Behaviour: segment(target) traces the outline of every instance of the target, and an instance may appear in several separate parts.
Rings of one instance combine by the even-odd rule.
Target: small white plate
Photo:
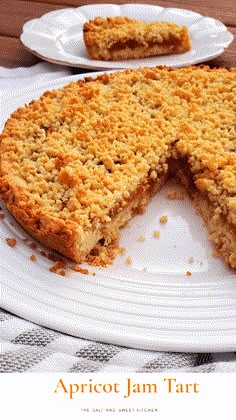
[[[69,8],[55,11],[45,14],[41,18],[32,20],[26,23],[23,28],[23,32],[20,38],[25,47],[38,56],[48,61],[69,66],[93,69],[108,69],[131,68],[143,67],[147,66],[151,67],[161,65],[176,67],[181,67],[200,63],[214,58],[222,54],[225,48],[229,46],[233,39],[233,35],[227,29],[224,24],[219,21],[209,17],[205,17],[195,12],[183,9],[173,8],[165,8],[157,6],[138,4],[126,4],[122,5],[104,4],[93,4],[76,8]],[[108,61],[100,61],[90,59],[86,50],[83,39],[83,24],[87,21],[97,16],[104,17],[115,16],[119,15],[145,21],[167,21],[187,26],[189,29],[192,42],[192,49],[188,53],[155,57],[137,60],[128,60],[116,62]]]
[[[152,350],[194,352],[203,351],[232,351],[236,349],[236,272],[228,269],[220,259],[213,258],[211,254],[211,245],[207,239],[207,233],[202,221],[196,214],[187,196],[182,200],[170,200],[166,197],[167,191],[180,188],[169,183],[151,201],[145,214],[133,218],[129,226],[122,230],[120,245],[126,249],[126,254],[117,258],[111,267],[104,269],[96,269],[86,266],[91,274],[85,275],[71,271],[67,277],[62,277],[48,271],[54,263],[40,254],[44,247],[38,244],[36,250],[31,248],[31,242],[36,243],[15,221],[1,203],[5,217],[0,223],[0,269],[1,307],[21,317],[46,327],[83,338],[136,348]],[[11,95],[6,95],[1,113],[0,130],[12,111],[30,101],[40,96],[44,91],[58,88],[73,80],[82,79],[83,76],[76,75],[53,80],[37,79],[29,84],[15,89]],[[6,237],[17,238],[17,247],[11,248],[6,243]],[[168,221],[164,226],[159,223],[160,215],[168,215]],[[128,255],[133,259],[130,267],[124,263]],[[152,233],[156,230],[160,230],[160,238],[155,238]],[[29,259],[33,253],[38,258],[34,263]],[[139,237],[144,237],[145,241],[140,241]],[[191,271],[191,277],[185,274]]]

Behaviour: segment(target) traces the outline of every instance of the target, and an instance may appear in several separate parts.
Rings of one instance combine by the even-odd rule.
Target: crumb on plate
[[[16,246],[16,242],[17,242],[15,238],[6,238],[6,240],[7,244],[11,247],[15,247]]]
[[[52,267],[50,267],[49,271],[57,274],[60,274],[60,271],[63,271],[60,269],[64,269],[66,265],[64,261],[59,260],[58,259]]]
[[[70,269],[74,271],[78,272],[82,274],[88,275],[89,273],[90,272],[86,269],[81,268],[81,267],[76,265],[72,265],[71,267],[70,265]]]
[[[141,237],[138,237],[137,241],[142,242],[146,241],[145,240],[145,237],[143,236],[139,236]]]
[[[128,256],[125,261],[125,262],[127,265],[131,265],[132,263],[132,258],[129,256]]]
[[[159,221],[162,225],[163,224],[167,223],[168,217],[166,215],[162,215],[159,219]]]

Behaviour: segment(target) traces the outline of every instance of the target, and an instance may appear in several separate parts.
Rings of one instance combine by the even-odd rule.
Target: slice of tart
[[[187,27],[178,25],[174,23],[164,22],[144,22],[124,17],[114,17],[104,18],[98,17],[84,24],[83,31],[85,45],[89,54],[92,59],[99,60],[115,61],[119,60],[136,59],[154,56],[170,54],[180,54],[189,51],[191,47],[190,35]]]

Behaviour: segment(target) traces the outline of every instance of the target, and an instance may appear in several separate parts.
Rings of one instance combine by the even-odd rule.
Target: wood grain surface
[[[19,39],[24,23],[32,19],[37,18],[50,11],[70,7],[78,7],[84,5],[95,3],[113,3],[117,4],[132,3],[137,3],[157,5],[164,7],[174,7],[196,11],[203,15],[212,17],[216,19],[221,20],[234,35],[235,39],[220,57],[210,61],[208,64],[212,66],[224,66],[229,67],[236,66],[236,0],[198,0],[197,2],[193,0],[177,0],[173,1],[161,0],[157,1],[151,0],[113,1],[111,0],[107,1],[97,0],[93,2],[84,0],[0,0],[0,66],[10,67],[25,66],[29,66],[40,60],[25,49]]]

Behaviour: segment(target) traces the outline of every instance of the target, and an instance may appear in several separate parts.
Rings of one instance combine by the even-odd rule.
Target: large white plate
[[[166,192],[174,188],[171,182],[152,200],[145,214],[134,218],[129,226],[122,230],[121,243],[126,249],[126,254],[117,258],[112,267],[104,269],[96,269],[88,267],[90,274],[86,275],[70,271],[65,278],[48,271],[53,263],[39,253],[43,248],[38,244],[36,251],[31,249],[32,240],[14,220],[1,203],[6,217],[0,223],[0,274],[2,307],[20,316],[38,324],[63,332],[84,338],[126,346],[151,350],[180,351],[231,351],[236,349],[236,273],[227,268],[222,261],[211,256],[211,247],[201,219],[197,216],[187,196],[182,201],[166,199]],[[71,76],[52,81],[39,82],[38,87],[30,85],[15,90],[8,98],[2,111],[2,127],[4,121],[15,108],[37,97],[46,90],[59,87],[70,81],[81,77]],[[8,237],[18,238],[16,248],[10,248],[4,239]],[[160,215],[168,215],[168,221],[164,226],[159,223]],[[124,263],[128,255],[132,258],[132,263],[129,267]],[[153,237],[153,230],[160,230],[160,239]],[[33,253],[37,256],[37,262],[31,262],[29,258]],[[146,239],[142,242],[137,239],[142,236]],[[191,272],[191,277],[186,275],[187,270]],[[193,256],[193,263],[188,261]]]
[[[77,67],[95,69],[130,68],[135,68],[141,66],[153,66],[162,65],[178,67],[200,63],[214,58],[222,54],[224,50],[233,40],[233,36],[221,22],[212,18],[203,16],[197,13],[188,10],[173,8],[165,8],[157,6],[138,4],[126,4],[122,5],[106,4],[94,4],[75,8],[69,8],[55,11],[45,14],[41,18],[32,20],[26,23],[23,28],[23,32],[21,38],[22,43],[33,53],[42,58],[51,62]],[[183,54],[155,57],[139,60],[129,60],[116,62],[93,60],[89,58],[83,40],[83,24],[87,21],[97,16],[106,17],[120,15],[145,21],[167,21],[174,22],[178,24],[188,26],[192,41],[192,51]]]

